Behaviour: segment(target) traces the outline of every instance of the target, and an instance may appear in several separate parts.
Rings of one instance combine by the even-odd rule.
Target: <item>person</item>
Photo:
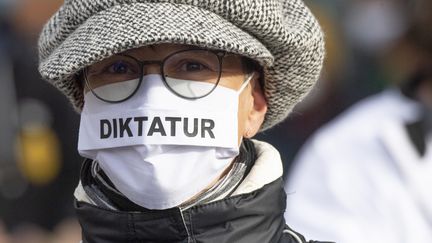
[[[359,242],[429,242],[432,237],[430,229],[432,195],[429,190],[432,155],[431,123],[432,105],[427,110],[424,104],[406,96],[398,89],[390,88],[378,94],[363,100],[321,129],[307,142],[296,159],[294,168],[285,186],[288,196],[285,216],[288,223],[314,237],[325,237],[340,242],[354,243]],[[423,87],[429,86],[428,100],[432,98],[431,85],[432,75],[428,82],[424,81]],[[320,224],[313,219],[317,214],[325,221],[332,219],[332,223]],[[305,178],[316,178],[314,182]]]
[[[83,242],[306,242],[304,237],[286,226],[283,216],[286,195],[283,190],[282,165],[279,154],[271,145],[251,139],[255,134],[279,123],[313,86],[321,70],[324,53],[323,35],[317,21],[301,0],[283,1],[226,1],[222,0],[208,1],[67,0],[45,26],[41,34],[39,43],[40,61],[39,69],[42,76],[62,91],[81,115],[78,144],[78,152],[87,158],[83,164],[79,184],[74,193],[77,216],[82,227]]]
[[[313,237],[324,237],[340,242],[352,243],[363,242],[376,243],[431,242],[432,238],[432,194],[428,186],[432,183],[432,105],[432,40],[428,27],[431,22],[431,1],[413,1],[418,11],[409,12],[415,17],[407,31],[396,43],[388,58],[392,62],[393,72],[405,73],[401,82],[359,102],[314,134],[301,150],[295,161],[294,169],[290,174],[285,186],[289,195],[285,217],[290,225]],[[314,219],[318,216],[322,218],[319,223]]]

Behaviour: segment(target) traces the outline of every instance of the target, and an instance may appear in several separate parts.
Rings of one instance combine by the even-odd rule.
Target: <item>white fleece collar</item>
[[[257,190],[281,177],[283,174],[283,170],[282,161],[279,153],[273,146],[268,143],[256,140],[251,140],[254,144],[256,151],[257,155],[257,159],[254,165],[249,173],[243,181],[232,195],[237,195],[251,192]]]

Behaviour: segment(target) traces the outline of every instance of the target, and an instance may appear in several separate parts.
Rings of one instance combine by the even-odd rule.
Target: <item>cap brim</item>
[[[170,43],[194,45],[212,49],[219,49],[253,58],[265,66],[270,66],[273,61],[273,57],[269,50],[255,38],[246,32],[214,13],[194,6],[168,3],[136,3],[119,5],[100,12],[90,17],[81,25],[46,59],[41,62],[40,69],[42,75],[47,74],[47,80],[61,80],[66,78],[85,67],[112,55],[130,49],[152,44],[163,43]]]

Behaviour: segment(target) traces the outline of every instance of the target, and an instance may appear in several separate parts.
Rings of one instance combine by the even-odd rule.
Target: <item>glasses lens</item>
[[[203,50],[189,50],[185,51],[179,52],[171,56],[165,61],[163,70],[165,81],[169,88],[180,96],[190,98],[199,98],[208,95],[216,86],[219,80],[220,72],[220,65],[218,57],[215,53]]]
[[[98,97],[106,101],[115,102],[123,101],[131,96],[138,88],[142,71],[140,66],[136,60],[128,56],[116,55],[93,65],[86,71],[86,80],[88,88]]]

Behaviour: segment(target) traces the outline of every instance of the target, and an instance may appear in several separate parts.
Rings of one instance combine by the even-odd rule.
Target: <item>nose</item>
[[[150,64],[145,64],[143,67],[143,75],[155,74],[159,74],[162,75],[161,72],[161,67],[159,63],[148,63]]]
[[[142,61],[143,69],[143,75],[154,74],[158,74],[162,75],[161,73],[161,69],[162,65],[163,65],[161,61],[144,61],[143,63]]]

